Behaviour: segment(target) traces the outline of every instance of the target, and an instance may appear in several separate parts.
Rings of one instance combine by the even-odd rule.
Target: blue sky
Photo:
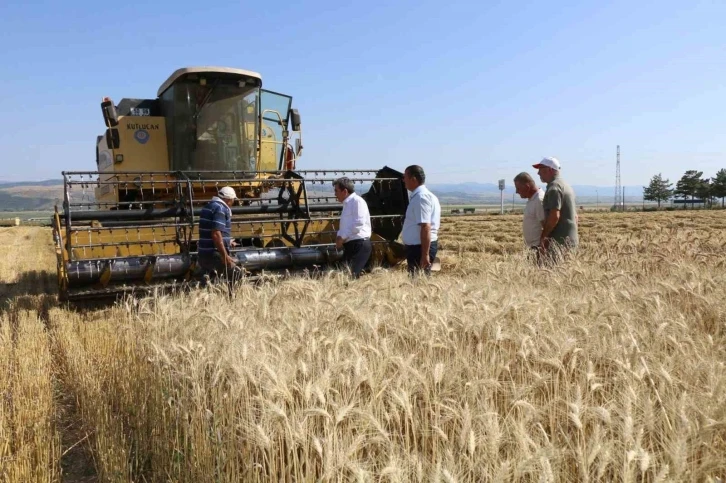
[[[623,185],[645,184],[658,171],[675,182],[686,169],[700,169],[708,177],[726,166],[726,138],[723,133],[726,110],[726,1],[503,2],[400,2],[345,4],[337,2],[90,2],[29,2],[0,5],[0,102],[0,181],[58,178],[63,170],[94,170],[94,138],[104,130],[99,104],[103,96],[153,98],[160,84],[178,67],[197,65],[231,66],[260,72],[266,88],[291,94],[302,115],[305,151],[300,168],[355,168],[422,164],[431,182],[490,181],[512,177],[545,155],[556,155],[563,164],[563,175],[574,184],[613,185],[616,144],[621,146]]]

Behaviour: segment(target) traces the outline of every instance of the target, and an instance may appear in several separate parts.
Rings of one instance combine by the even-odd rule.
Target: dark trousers
[[[212,253],[200,253],[198,256],[198,263],[204,274],[209,276],[212,281],[220,278],[233,282],[237,281],[241,276],[241,271],[239,267],[230,267],[225,264],[220,253],[216,251]]]
[[[349,241],[343,244],[344,255],[343,256],[343,260],[350,268],[354,278],[359,278],[362,271],[368,262],[369,259],[372,252],[372,245],[370,239],[359,239]]]
[[[563,244],[551,239],[548,248],[544,249],[540,246],[534,247],[530,247],[529,257],[527,257],[540,267],[552,267],[562,263],[574,253],[577,248],[566,243]]]
[[[431,264],[427,267],[422,267],[420,266],[422,251],[422,245],[418,244],[419,245],[405,245],[407,258],[408,270],[409,274],[413,275],[418,271],[423,270],[426,275],[431,275]],[[430,243],[429,256],[430,263],[432,264],[436,256],[438,248],[437,240]]]

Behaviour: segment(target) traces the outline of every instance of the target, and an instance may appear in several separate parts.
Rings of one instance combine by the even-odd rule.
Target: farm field
[[[180,297],[160,296],[103,307],[72,308],[57,304],[55,293],[55,254],[49,228],[21,226],[0,230],[0,368],[0,434],[0,482],[440,481],[445,482],[724,481],[726,471],[726,211],[580,214],[580,250],[567,264],[551,269],[537,269],[523,258],[519,215],[444,217],[439,237],[442,271],[429,279],[410,280],[402,270],[377,270],[355,282],[335,273],[317,280],[298,279],[238,287],[232,300],[221,290],[207,289]]]

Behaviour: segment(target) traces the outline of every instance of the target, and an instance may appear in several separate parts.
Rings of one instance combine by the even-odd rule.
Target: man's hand
[[[225,262],[225,264],[229,267],[233,267],[237,265],[237,263],[235,259],[228,255],[226,255]]]
[[[231,239],[230,242],[230,247],[237,247],[238,245],[238,243],[233,239]]]
[[[540,250],[544,251],[548,249],[550,244],[550,238],[543,236],[542,236],[540,240],[540,244],[539,246]]]
[[[430,258],[428,252],[422,252],[420,263],[421,269],[427,269],[431,264]]]
[[[338,236],[336,237],[336,241],[335,243],[336,249],[341,250],[343,247],[343,241],[342,237]]]
[[[549,213],[544,225],[540,240],[540,246],[543,250],[549,248],[550,239],[550,235],[557,225],[560,219],[560,210],[552,209]]]

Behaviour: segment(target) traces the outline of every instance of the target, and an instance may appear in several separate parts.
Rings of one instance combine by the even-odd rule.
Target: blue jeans
[[[406,249],[407,261],[409,274],[413,275],[418,271],[423,270],[425,274],[430,276],[431,272],[431,264],[427,267],[421,267],[420,263],[421,261],[422,245],[418,244],[419,245],[405,245]],[[430,243],[429,256],[430,263],[433,263],[437,253],[438,247],[437,241],[433,241]]]

